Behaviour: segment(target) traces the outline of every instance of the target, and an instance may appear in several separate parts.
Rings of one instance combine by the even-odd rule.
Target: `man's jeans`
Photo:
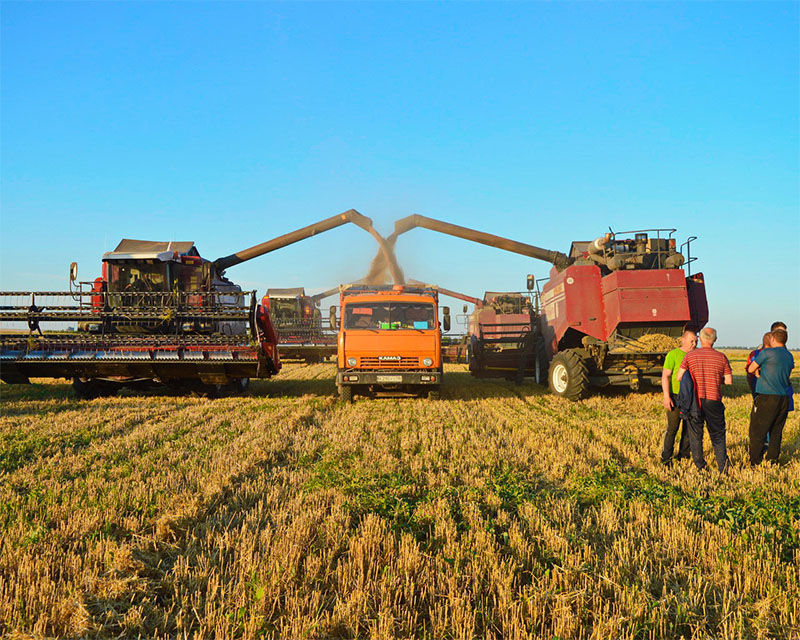
[[[690,446],[688,433],[689,429],[687,421],[682,419],[680,412],[676,405],[676,395],[671,393],[670,396],[673,402],[673,410],[666,411],[667,421],[667,427],[664,436],[662,453],[661,454],[661,461],[666,464],[673,458],[675,439],[679,428],[683,422],[679,443],[677,459],[688,459],[690,456]]]
[[[728,464],[726,441],[725,407],[721,400],[701,399],[701,417],[693,416],[689,418],[690,434],[690,443],[692,458],[698,469],[706,468],[706,463],[703,453],[703,446],[704,424],[708,429],[718,467],[720,472],[724,472]]]

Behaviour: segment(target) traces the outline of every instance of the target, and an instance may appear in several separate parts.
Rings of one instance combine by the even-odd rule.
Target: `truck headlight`
[[[432,366],[433,364],[433,360],[430,358],[424,358],[423,361],[423,365],[427,367]]]
[[[351,367],[357,366],[356,365],[357,361],[355,357],[351,357],[347,359],[347,365]]]

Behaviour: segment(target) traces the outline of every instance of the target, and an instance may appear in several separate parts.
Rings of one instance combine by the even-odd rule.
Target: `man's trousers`
[[[693,461],[698,469],[704,469],[706,465],[703,453],[703,446],[704,424],[708,430],[717,464],[720,472],[724,472],[728,464],[726,441],[725,407],[721,400],[701,399],[701,416],[689,416],[690,447]]]
[[[776,462],[779,456],[782,438],[782,434],[788,413],[789,399],[788,395],[757,394],[755,398],[751,412],[749,431],[749,445],[750,465],[756,465],[760,464],[764,455],[764,446],[768,437],[769,445],[766,454],[766,461]]]
[[[668,463],[673,457],[675,440],[677,432],[681,425],[682,417],[679,410],[675,404],[676,398],[675,394],[670,393],[673,403],[673,410],[666,411],[667,421],[667,427],[664,436],[661,458],[662,463]],[[677,459],[690,458],[690,448],[688,432],[689,429],[687,420],[683,419],[683,426],[679,443]]]

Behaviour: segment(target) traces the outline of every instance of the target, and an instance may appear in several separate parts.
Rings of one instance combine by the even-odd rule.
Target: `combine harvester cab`
[[[432,399],[438,398],[443,376],[441,357],[441,333],[438,320],[438,294],[435,289],[400,285],[346,285],[341,288],[340,300],[341,318],[339,324],[336,384],[343,401],[350,402],[355,394],[375,396],[426,396]],[[449,330],[450,322],[449,309],[444,306],[443,329]]]
[[[77,282],[77,267],[74,262],[70,270],[71,291],[65,292],[0,292],[0,322],[16,324],[17,332],[0,333],[0,379],[8,383],[27,383],[31,378],[54,377],[72,378],[77,395],[86,398],[112,394],[124,386],[141,387],[157,383],[180,389],[194,389],[213,394],[246,389],[250,378],[268,378],[279,371],[278,335],[266,304],[258,304],[255,292],[246,293],[223,275],[228,268],[347,223],[357,224],[378,240],[393,274],[400,271],[369,219],[353,209],[212,262],[202,258],[192,242],[163,242],[123,240],[114,251],[104,254],[102,276],[91,282]],[[28,333],[18,330],[27,326]]]
[[[546,362],[548,384],[554,394],[574,400],[586,397],[590,386],[624,384],[633,389],[660,384],[661,367],[666,352],[678,344],[678,339],[685,328],[701,329],[709,319],[703,274],[686,274],[683,269],[695,260],[677,251],[673,229],[656,229],[611,233],[590,242],[573,242],[569,255],[418,215],[413,215],[396,222],[394,234],[387,240],[394,242],[399,235],[417,227],[421,227],[552,263],[549,280],[541,290],[540,307],[531,314],[532,355],[526,348],[519,349],[518,372],[529,372],[532,357],[535,371],[542,371]],[[470,367],[474,376],[490,375],[490,368],[478,358]],[[489,331],[480,331],[479,320],[470,338],[490,335]],[[528,275],[528,291],[536,289],[536,279]],[[693,236],[680,246],[688,255]],[[517,320],[507,323],[512,334]],[[477,308],[474,313],[480,318],[482,313]],[[499,314],[496,324],[504,323]]]

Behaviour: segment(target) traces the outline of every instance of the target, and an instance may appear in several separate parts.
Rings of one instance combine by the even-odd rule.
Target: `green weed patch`
[[[733,532],[749,536],[749,527],[760,524],[765,540],[781,546],[781,558],[788,562],[792,560],[796,550],[800,548],[800,495],[790,496],[756,490],[746,498],[739,498],[723,496],[700,496],[690,494],[673,485],[661,482],[641,471],[621,469],[616,463],[609,463],[594,474],[576,478],[574,493],[582,505],[596,505],[605,500],[612,500],[619,505],[632,499],[648,502],[659,508],[684,508],[699,515],[707,522],[727,527]]]

